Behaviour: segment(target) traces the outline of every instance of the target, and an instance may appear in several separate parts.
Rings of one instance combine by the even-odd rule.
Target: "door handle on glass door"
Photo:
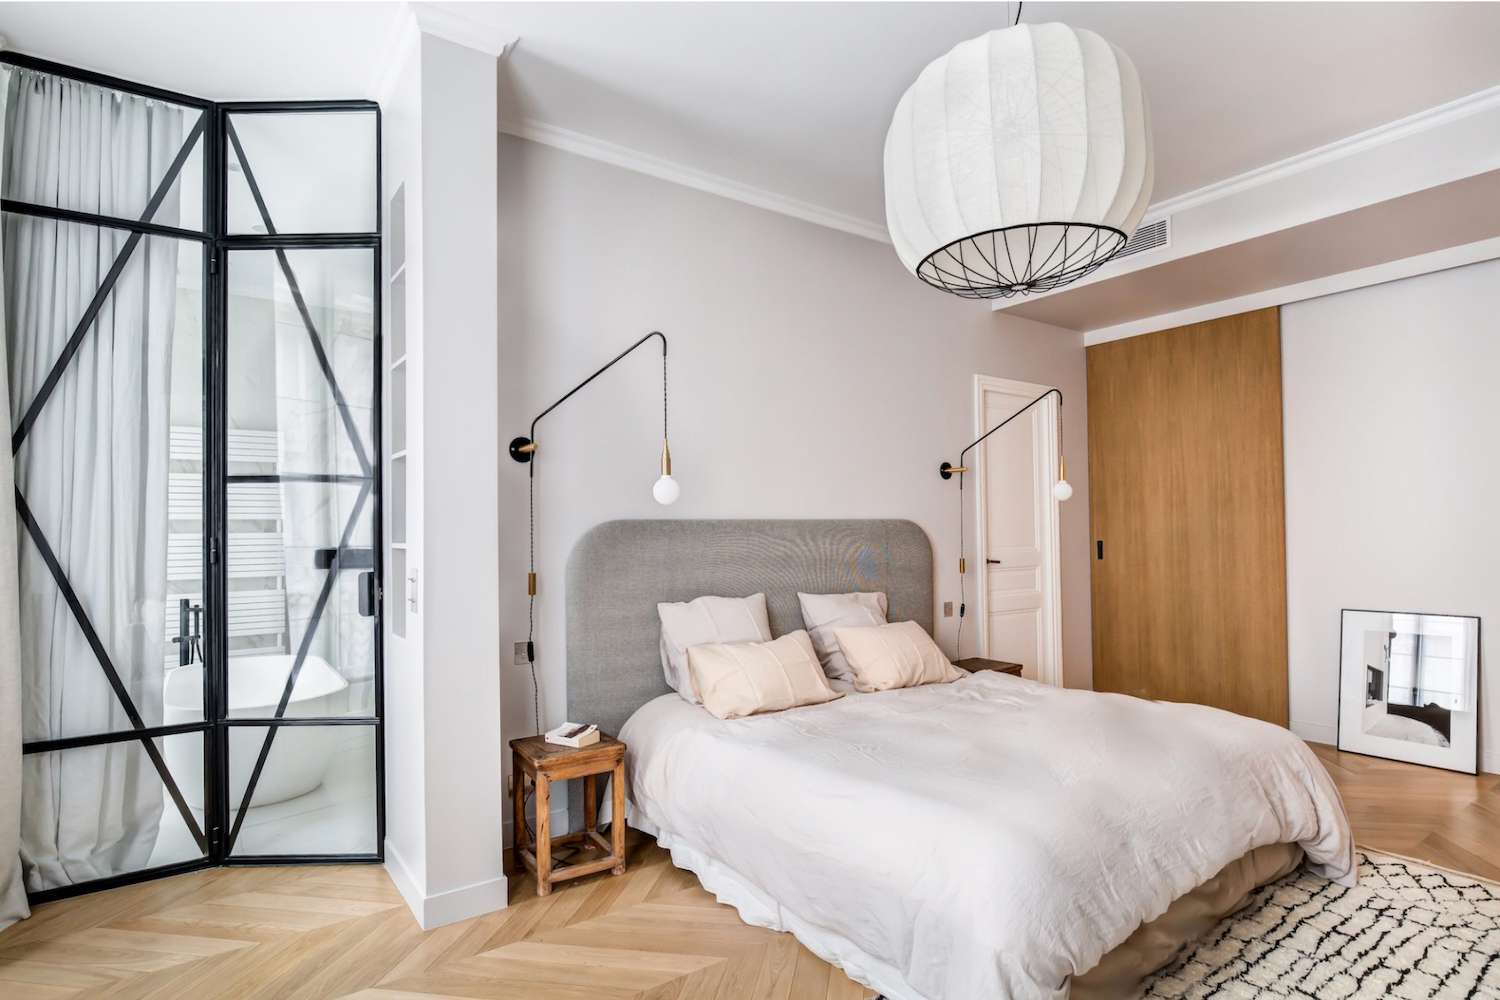
[[[371,571],[360,574],[360,583],[358,595],[358,613],[364,617],[374,617],[378,603],[375,572]]]

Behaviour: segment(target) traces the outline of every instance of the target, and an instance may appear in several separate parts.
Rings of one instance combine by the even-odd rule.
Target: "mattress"
[[[1061,689],[987,672],[949,684],[846,697],[827,704],[726,722],[669,694],[641,707],[624,726],[632,820],[750,923],[792,932],[811,950],[893,1000],[972,1000],[979,997],[1053,1000],[1129,978],[1186,932],[1170,920],[1174,902],[1186,898],[1187,925],[1238,905],[1247,889],[1285,865],[1289,850],[1255,852],[1293,844],[1316,872],[1353,884],[1353,841],[1337,790],[1309,749],[1284,729],[1212,709]],[[1193,908],[1194,892],[1218,880],[1218,902]],[[1129,942],[1114,966],[1102,960]]]

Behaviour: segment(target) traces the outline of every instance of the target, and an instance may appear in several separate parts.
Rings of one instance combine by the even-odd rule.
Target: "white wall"
[[[959,493],[935,471],[973,438],[972,377],[976,372],[1060,386],[1067,396],[1066,445],[1077,494],[1064,508],[1064,664],[1069,685],[1087,687],[1091,679],[1088,596],[1085,370],[1080,335],[993,314],[985,306],[932,291],[902,270],[891,248],[505,135],[500,151],[501,440],[524,433],[538,411],[643,333],[660,328],[670,339],[671,443],[682,499],[669,509],[651,501],[660,445],[660,355],[644,348],[545,419],[538,432],[537,643],[544,726],[562,722],[565,705],[564,571],[568,554],[580,535],[599,521],[623,517],[904,517],[920,523],[934,543],[938,601],[955,601]],[[506,647],[526,638],[526,469],[501,454],[502,627]],[[530,680],[525,667],[505,666],[503,727],[507,739],[533,732]],[[975,573],[971,570],[965,652],[973,654]],[[954,619],[939,619],[939,637],[951,654]]]
[[[422,404],[420,438],[425,460],[421,480],[423,516],[422,597],[428,803],[427,825],[429,898],[453,894],[505,904],[506,888],[499,843],[504,787],[501,781],[502,742],[498,723],[500,636],[495,617],[500,573],[498,527],[491,514],[497,507],[498,424],[494,406],[498,370],[497,305],[492,279],[497,263],[496,231],[487,221],[496,216],[496,56],[424,34],[422,44],[423,259]],[[435,922],[471,915],[466,902]]]
[[[407,616],[404,636],[393,631],[393,608],[405,598],[405,587],[387,548],[385,555],[384,604],[384,747],[386,836],[384,846],[387,871],[420,921],[426,895],[426,797],[425,710],[422,681],[421,618]],[[400,65],[391,72],[389,87],[380,97],[382,109],[382,160],[385,245],[387,256],[394,251],[396,223],[388,208],[392,194],[403,185],[406,210],[400,226],[404,239],[406,299],[402,317],[409,345],[422,331],[421,88],[420,35],[413,30],[399,55]],[[388,547],[392,535],[391,520],[396,508],[390,456],[393,423],[399,416],[391,405],[390,372],[395,300],[387,291],[384,297],[383,426],[383,538]],[[420,351],[407,350],[407,408],[421,412]],[[406,503],[407,538],[421,538],[420,490],[410,490]],[[408,449],[408,482],[421,482],[421,449]],[[385,257],[381,279],[386,290],[390,256]],[[415,544],[408,556],[414,560],[420,553]]]
[[[1341,607],[1465,614],[1481,616],[1481,751],[1485,770],[1500,771],[1500,666],[1494,656],[1500,621],[1500,591],[1492,560],[1500,549],[1500,519],[1495,515],[1500,476],[1495,444],[1500,438],[1500,324],[1500,262],[1491,261],[1285,306],[1282,311],[1291,728],[1306,738],[1332,744],[1336,738]]]
[[[495,405],[499,365],[495,287],[496,230],[488,221],[496,217],[496,52],[478,51],[420,32],[406,48],[407,66],[393,78],[387,101],[385,198],[406,183],[407,561],[420,580],[417,610],[407,612],[404,639],[390,630],[392,606],[406,598],[404,580],[386,580],[387,668],[386,705],[387,868],[424,929],[504,907],[508,889],[502,866],[502,747],[500,726],[499,549],[496,519],[498,428]],[[386,515],[397,508],[388,483]]]

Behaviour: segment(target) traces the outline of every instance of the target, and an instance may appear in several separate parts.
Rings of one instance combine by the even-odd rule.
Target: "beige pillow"
[[[837,628],[879,625],[887,623],[887,598],[884,592],[862,592],[843,594],[810,594],[798,592],[798,596],[803,620],[825,672],[830,678],[852,682],[853,678],[845,657],[839,648],[834,633]]]
[[[772,638],[763,592],[742,598],[704,596],[689,602],[657,604],[661,630],[660,651],[665,681],[685,699],[694,703],[698,702],[688,670],[687,648],[699,644],[768,641]]]
[[[880,691],[926,684],[951,682],[963,676],[947,659],[924,629],[914,621],[904,621],[875,626],[840,628],[834,630],[839,645],[851,668],[856,689],[862,692]]]
[[[689,669],[694,687],[704,707],[719,719],[728,719],[827,702],[843,696],[830,687],[823,673],[807,632],[800,630],[768,642],[709,643],[690,646],[687,651]]]

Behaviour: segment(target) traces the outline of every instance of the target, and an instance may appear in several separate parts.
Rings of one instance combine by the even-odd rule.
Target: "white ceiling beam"
[[[1151,206],[1145,220],[1171,217],[1171,248],[1143,253],[1106,266],[1090,277],[1053,292],[993,303],[994,310],[1039,317],[1056,324],[1063,300],[1082,289],[1117,282],[1128,289],[1131,276],[1173,262],[1500,169],[1500,87],[1488,89]],[[1085,331],[1120,324],[1118,317],[1080,316],[1067,326]]]

